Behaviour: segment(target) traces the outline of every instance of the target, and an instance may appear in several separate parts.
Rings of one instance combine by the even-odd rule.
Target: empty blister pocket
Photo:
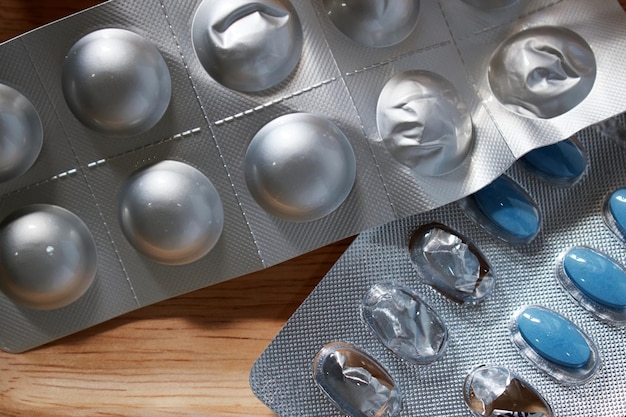
[[[429,364],[441,358],[445,352],[448,341],[448,332],[445,324],[436,312],[414,291],[409,288],[388,283],[380,283],[372,286],[364,296],[361,309],[363,318],[375,336],[389,349],[395,354],[409,362],[417,364]]]
[[[463,393],[465,402],[474,416],[495,417],[503,417],[517,414],[538,417],[553,417],[554,414],[550,405],[529,383],[505,367],[488,365],[481,365],[469,372],[464,382]]]
[[[411,260],[418,273],[419,277],[439,291],[445,296],[459,303],[478,304],[493,293],[496,281],[493,269],[481,251],[470,241],[445,225],[434,223],[419,227],[412,235],[409,244],[409,251]]]
[[[402,408],[402,394],[392,377],[378,361],[367,353],[355,346],[348,343],[337,342],[325,345],[316,355],[313,365],[313,378],[320,389],[338,409],[352,417],[384,416],[393,417],[398,416]]]

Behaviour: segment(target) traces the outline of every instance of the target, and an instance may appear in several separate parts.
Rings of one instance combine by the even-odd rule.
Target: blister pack
[[[581,0],[494,1],[426,0],[348,2],[327,0],[197,0],[183,3],[167,0],[113,0],[25,34],[0,45],[0,57],[13,64],[0,67],[0,146],[0,313],[0,349],[18,353],[140,307],[199,288],[265,268],[366,229],[456,201],[489,184],[529,150],[561,141],[581,128],[606,119],[626,109],[626,80],[618,73],[626,46],[624,13],[616,2],[607,0],[592,6]],[[523,66],[513,58],[527,56]]]
[[[335,416],[411,415],[540,416],[602,415],[620,417],[626,413],[626,359],[624,355],[626,284],[624,240],[612,230],[611,221],[623,226],[623,201],[616,197],[626,181],[625,152],[616,141],[609,140],[607,128],[589,127],[578,134],[579,145],[586,151],[584,174],[573,186],[555,186],[517,162],[505,174],[532,199],[542,220],[538,234],[526,242],[511,242],[474,220],[458,202],[361,233],[254,364],[250,379],[253,392],[278,415]],[[493,215],[512,230],[527,209],[513,202],[500,209],[516,216]],[[622,115],[607,126],[624,128],[626,120]],[[604,207],[612,202],[616,206],[608,215]]]

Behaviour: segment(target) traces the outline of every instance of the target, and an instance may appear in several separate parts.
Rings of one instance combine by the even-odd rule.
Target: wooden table
[[[24,354],[16,355],[0,352],[0,417],[111,416],[158,416],[267,417],[275,415],[255,398],[248,385],[248,374],[253,363],[293,312],[330,268],[351,242],[349,238],[277,266],[144,308]],[[51,21],[96,4],[98,0],[0,0],[0,40],[5,40]]]

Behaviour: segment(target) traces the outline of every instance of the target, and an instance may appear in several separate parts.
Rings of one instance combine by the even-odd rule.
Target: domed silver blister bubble
[[[408,37],[417,25],[420,7],[420,0],[397,0],[391,1],[369,0],[322,0],[323,7],[332,22],[341,32],[354,41],[368,47],[376,48],[392,46],[401,42]]]
[[[465,3],[477,8],[488,10],[502,8],[514,4],[519,0],[461,0]]]
[[[40,118],[36,110],[30,101],[18,91],[6,85],[0,84],[0,182],[4,182],[15,178],[23,174],[33,165],[40,153],[43,142],[43,130]]]
[[[255,134],[248,147],[245,158],[245,179],[251,195],[262,208],[272,215],[285,220],[302,222],[316,220],[329,214],[339,207],[349,194],[356,178],[356,161],[350,142],[341,130],[329,120],[321,116],[307,113],[292,113],[277,118],[268,123]]]
[[[212,78],[228,88],[243,92],[255,92],[267,89],[279,83],[288,77],[295,68],[301,56],[303,41],[302,28],[296,11],[288,0],[204,0],[198,8],[194,17],[191,31],[193,46],[200,63]]]
[[[472,148],[473,140],[473,126],[469,110],[460,97],[456,89],[449,81],[437,74],[422,70],[412,70],[398,74],[389,80],[382,89],[377,103],[376,118],[379,134],[390,153],[397,161],[411,169],[416,175],[437,176],[447,174],[461,165]]]
[[[156,47],[140,35],[127,30],[115,28],[108,28],[92,32],[82,38],[72,46],[67,55],[63,68],[62,87],[66,102],[77,119],[86,126],[103,134],[118,137],[131,137],[145,132],[154,126],[162,117],[168,108],[171,97],[171,80],[169,70],[165,61]]]
[[[218,242],[224,226],[224,216],[222,203],[217,191],[209,179],[194,167],[178,161],[166,160],[142,169],[135,173],[121,187],[118,199],[118,216],[122,230],[127,239],[136,250],[153,261],[168,265],[181,265],[191,263],[205,256]]]
[[[20,305],[34,309],[47,310],[61,308],[75,301],[85,293],[94,280],[97,268],[97,254],[96,245],[89,229],[81,219],[71,212],[58,206],[45,204],[25,206],[8,216],[0,225],[0,288],[7,296]]]
[[[543,26],[527,29],[515,34],[506,40],[497,48],[490,61],[488,72],[488,78],[491,89],[497,100],[506,108],[520,115],[533,118],[551,118],[567,112],[582,102],[592,89],[596,76],[596,63],[594,54],[587,42],[577,33],[562,27]]]

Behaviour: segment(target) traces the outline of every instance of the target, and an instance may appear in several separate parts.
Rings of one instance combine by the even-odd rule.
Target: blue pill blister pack
[[[547,181],[518,162],[506,172],[501,184],[496,182],[492,197],[502,199],[501,191],[523,190],[523,196],[533,202],[533,214],[541,219],[532,240],[510,242],[487,220],[506,230],[529,210],[527,205],[510,203],[507,215],[494,219],[495,201],[484,201],[480,208],[492,216],[479,217],[468,211],[467,202],[458,202],[361,233],[252,367],[250,382],[254,393],[280,416],[339,416],[348,413],[319,389],[312,365],[317,353],[329,343],[346,343],[367,354],[388,372],[389,378],[382,381],[394,395],[379,394],[376,411],[388,416],[596,416],[623,417],[626,413],[626,320],[626,244],[606,220],[607,199],[618,199],[626,183],[626,149],[610,138],[606,123],[578,132],[575,143],[586,157],[582,176],[567,187]],[[404,358],[395,350],[408,343],[444,349],[424,365]],[[376,292],[381,320],[389,337],[383,339],[371,329],[371,303],[372,291]],[[403,302],[379,288],[404,288],[420,302]],[[626,128],[625,115],[613,119],[610,126]],[[347,377],[341,379],[347,387],[353,380]],[[441,322],[446,328],[445,333],[438,328]]]

